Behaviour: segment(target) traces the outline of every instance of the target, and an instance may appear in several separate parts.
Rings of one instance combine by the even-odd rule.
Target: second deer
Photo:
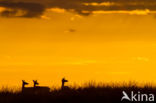
[[[37,86],[40,84],[36,81],[38,80],[33,80],[35,92],[36,93],[38,94],[39,93],[45,94],[43,93],[49,93],[50,92],[50,88],[45,86]]]

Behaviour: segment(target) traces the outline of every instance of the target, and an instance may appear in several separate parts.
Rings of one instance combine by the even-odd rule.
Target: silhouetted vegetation
[[[16,91],[16,92],[12,90],[2,89],[0,93],[0,103],[121,103],[121,97],[123,96],[122,91],[127,91],[125,92],[129,93],[132,91],[136,92],[140,91],[142,93],[151,93],[156,94],[156,88],[151,86],[147,85],[143,87],[136,86],[135,83],[133,86],[132,84],[128,85],[106,85],[100,85],[88,84],[87,86],[81,87],[70,87],[67,89],[53,89],[48,93],[28,93],[24,93],[20,91]],[[129,103],[129,102],[125,100],[126,101],[122,101],[122,103]]]

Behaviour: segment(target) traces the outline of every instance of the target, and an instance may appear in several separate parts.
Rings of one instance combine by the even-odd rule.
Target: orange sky
[[[80,84],[92,80],[99,82],[124,81],[134,80],[138,82],[156,82],[155,78],[156,68],[156,41],[155,31],[156,23],[155,15],[151,15],[136,13],[138,14],[120,13],[102,13],[98,14],[96,13],[89,16],[83,16],[69,12],[62,11],[59,9],[50,10],[39,18],[12,18],[1,17],[0,20],[0,85],[21,86],[21,80],[23,79],[31,83],[33,79],[37,79],[43,85],[47,85],[51,86],[56,85],[61,85],[60,81],[62,77],[66,77],[70,81],[69,84],[75,83]]]

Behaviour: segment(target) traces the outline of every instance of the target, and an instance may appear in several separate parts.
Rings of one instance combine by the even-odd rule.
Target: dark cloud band
[[[39,17],[43,14],[46,9],[51,8],[59,8],[64,9],[68,11],[73,11],[81,15],[88,15],[92,13],[94,11],[118,11],[123,10],[127,11],[134,10],[143,10],[147,9],[151,11],[156,11],[156,0],[4,0],[0,0],[0,7],[2,7],[7,8],[0,13],[1,16],[10,17]],[[114,5],[102,5],[102,3],[111,3]],[[85,5],[85,3],[88,3],[88,5]],[[89,12],[84,12],[84,11],[88,11]]]

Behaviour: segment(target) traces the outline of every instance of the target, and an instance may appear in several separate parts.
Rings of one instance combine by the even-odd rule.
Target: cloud
[[[68,33],[73,33],[77,31],[74,29],[69,29],[63,32]]]
[[[95,13],[99,11],[102,13],[105,13],[113,11],[114,12],[123,12],[127,13],[124,11],[131,12],[131,14],[141,14],[143,13],[138,13],[138,11],[144,12],[144,10],[149,10],[148,14],[149,13],[155,13],[156,9],[156,0],[0,0],[0,15],[2,16],[9,17],[31,17],[29,18],[36,17],[41,17],[44,13],[45,11],[49,10],[58,12],[62,13],[65,11],[67,11],[79,14],[80,15],[87,16],[93,13]],[[134,11],[136,12],[137,10],[137,13],[134,13]],[[3,10],[1,10],[2,9],[3,7]]]
[[[149,62],[150,61],[149,58],[145,57],[135,57],[131,59],[139,61]]]
[[[33,3],[17,2],[1,1],[0,2],[0,7],[3,8],[1,7],[5,8],[0,14],[2,15],[0,16],[11,17],[38,17],[42,15],[45,9],[44,5],[37,3]]]

